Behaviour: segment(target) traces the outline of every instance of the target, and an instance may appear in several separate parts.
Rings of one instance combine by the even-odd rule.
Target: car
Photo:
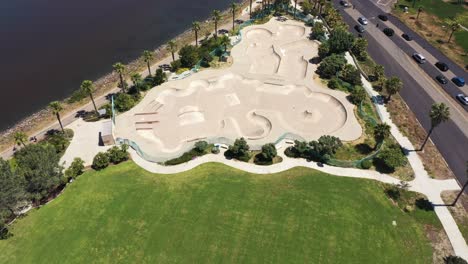
[[[448,71],[449,68],[447,64],[439,61],[440,62],[436,62],[435,65],[438,69],[444,72]]]
[[[359,17],[358,20],[359,23],[363,25],[367,25],[368,24],[368,20],[364,17]]]
[[[463,94],[457,94],[455,97],[464,105],[468,105],[468,96],[467,96]]]
[[[364,33],[365,29],[362,25],[355,25],[355,27],[354,27],[356,31],[360,33]]]
[[[222,34],[220,35],[224,34],[228,34],[230,32],[228,30],[224,29],[219,29],[218,32],[218,34]]]
[[[346,1],[342,0],[341,2],[340,0],[340,4],[344,7],[350,7],[350,4]]]
[[[441,75],[437,75],[435,78],[439,83],[443,84],[447,84],[448,82],[448,81],[445,76]]]
[[[385,35],[389,36],[390,37],[394,35],[394,30],[390,28],[385,28],[383,31]]]
[[[413,38],[409,35],[405,33],[403,35],[402,33],[402,38],[406,40],[407,41],[411,41],[412,39]]]
[[[463,77],[459,77],[457,76],[451,79],[453,83],[460,87],[463,87],[465,85],[465,81]]]
[[[414,52],[413,57],[419,64],[424,64],[426,62],[426,58],[421,54],[419,53],[415,53]]]
[[[378,15],[378,18],[383,21],[387,21],[388,19],[389,18],[385,15],[382,14]]]

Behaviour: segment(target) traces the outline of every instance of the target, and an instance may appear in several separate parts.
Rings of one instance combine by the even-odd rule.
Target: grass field
[[[11,229],[14,236],[0,242],[0,263],[432,263],[432,248],[424,233],[424,225],[431,225],[440,230],[440,223],[432,211],[416,210],[410,213],[404,213],[385,196],[381,184],[373,181],[332,176],[305,168],[296,168],[283,173],[271,175],[254,175],[236,170],[220,164],[206,164],[188,172],[175,175],[156,175],[144,171],[131,161],[99,172],[88,172],[71,184],[60,197],[16,222]],[[391,224],[396,220],[397,226]]]

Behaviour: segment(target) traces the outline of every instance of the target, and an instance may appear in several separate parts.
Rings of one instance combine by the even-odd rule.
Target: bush
[[[229,146],[228,150],[224,153],[227,158],[233,158],[238,159],[238,160],[247,162],[250,158],[249,150],[249,146],[244,138],[239,138],[241,139],[236,139],[233,145]]]
[[[163,164],[168,166],[181,164],[189,161],[197,157],[203,156],[203,155],[207,154],[207,153],[206,149],[210,146],[207,144],[205,148],[201,151],[195,147],[191,150],[182,154],[182,156],[163,162],[165,163]],[[205,141],[201,141],[199,142],[203,142],[207,143]],[[204,143],[200,143],[200,145],[202,144]]]
[[[205,152],[206,148],[207,150],[208,144],[206,141],[199,141],[195,143],[195,145],[194,150],[200,153],[201,153]]]
[[[372,166],[372,160],[368,159],[369,160],[365,160],[361,162],[361,168],[364,169],[370,169]]]
[[[54,131],[46,136],[45,141],[53,146],[58,154],[63,154],[69,145],[70,141],[70,140],[73,136],[73,130],[66,129],[64,134],[60,131]]]
[[[450,255],[452,256],[449,256],[445,258],[444,257],[445,264],[468,264],[468,262],[461,258],[461,257]]]
[[[334,76],[340,71],[341,71],[346,64],[346,61],[344,57],[345,56],[333,54],[329,56],[325,58],[324,58],[317,69],[317,73],[319,74],[321,78],[325,78],[328,79]]]
[[[211,150],[212,153],[215,154],[219,154],[220,152],[220,150],[218,146],[214,146]]]
[[[354,42],[354,36],[346,30],[341,28],[339,29],[335,29],[332,33],[328,41],[330,52],[330,53],[335,54],[339,54],[347,51],[353,46]]]
[[[127,151],[128,149],[128,145],[124,144],[119,147],[115,146],[111,148],[107,151],[107,155],[109,159],[109,163],[110,162],[114,164],[118,164],[129,159],[129,155]]]
[[[359,70],[352,65],[350,64],[346,64],[340,72],[340,78],[344,81],[349,83],[353,85],[362,85],[361,76]]]
[[[186,45],[180,49],[179,54],[181,65],[183,67],[187,68],[191,68],[195,65],[196,65],[200,58],[198,51],[198,50],[195,46],[191,45]]]
[[[319,141],[311,141],[309,144],[311,157],[323,162],[326,162],[335,155],[336,151],[343,145],[340,139],[337,137],[325,135],[326,136],[322,136],[317,140]]]
[[[118,93],[114,102],[115,109],[116,109],[120,112],[124,112],[130,110],[136,103],[136,102],[132,96],[128,94],[122,93]]]
[[[359,86],[355,86],[352,90],[350,95],[349,98],[352,103],[356,105],[358,105],[362,102],[367,98],[367,94],[363,87]]]
[[[330,53],[330,49],[329,45],[327,41],[321,43],[318,49],[318,56],[322,59],[326,58],[329,54]]]
[[[96,170],[101,170],[109,166],[110,161],[109,157],[107,153],[100,152],[93,158],[92,168]]]
[[[333,77],[329,80],[331,81],[328,81],[327,86],[331,89],[338,89],[340,87],[340,83],[338,78],[337,77]]]
[[[166,81],[167,80],[167,76],[166,75],[163,71],[162,69],[157,69],[155,75],[153,79],[153,85],[156,86],[160,85]]]
[[[315,22],[313,25],[311,35],[310,33],[310,38],[314,40],[322,40],[325,36],[325,30],[323,24],[320,22]]]
[[[407,160],[400,146],[396,144],[393,144],[385,148],[378,154],[378,158],[382,160],[383,162],[388,168],[393,169],[406,165]]]
[[[190,70],[189,68],[180,68],[176,71],[176,75],[177,73],[178,75]]]
[[[84,170],[84,161],[80,158],[78,157],[74,159],[70,166],[65,172],[65,176],[69,179],[73,179],[82,174]]]
[[[277,151],[275,145],[271,143],[270,143],[262,146],[262,150],[261,153],[260,153],[264,160],[268,160],[270,161],[277,156]]]
[[[173,61],[170,63],[171,67],[171,71],[173,72],[177,72],[178,69],[182,67],[181,61],[180,60],[176,60],[174,61]]]

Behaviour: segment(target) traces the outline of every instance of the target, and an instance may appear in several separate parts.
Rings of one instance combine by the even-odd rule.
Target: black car
[[[439,61],[440,62],[435,63],[435,65],[439,70],[444,72],[448,71],[449,68],[447,64]]]
[[[378,18],[383,21],[387,21],[388,19],[389,18],[385,15],[381,14],[382,15],[378,15]]]
[[[412,39],[413,38],[409,35],[405,33],[403,35],[402,33],[402,38],[403,38],[407,41],[411,41]]]
[[[448,82],[448,81],[445,76],[441,75],[437,75],[435,78],[439,83],[443,84],[447,84]]]
[[[355,25],[355,27],[354,27],[356,31],[360,33],[364,33],[365,29],[362,25]]]
[[[349,7],[350,5],[347,1],[341,0],[340,3],[341,5],[345,7]]]
[[[383,31],[385,35],[389,36],[390,37],[394,35],[394,30],[390,28],[385,28]]]

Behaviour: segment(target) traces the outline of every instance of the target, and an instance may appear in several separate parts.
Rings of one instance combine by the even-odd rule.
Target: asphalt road
[[[435,102],[431,95],[421,86],[420,77],[409,72],[409,67],[418,67],[412,64],[405,63],[401,60],[396,60],[394,54],[404,52],[400,50],[387,50],[378,39],[379,38],[367,32],[362,34],[368,41],[368,51],[371,57],[379,64],[384,65],[386,76],[398,76],[403,82],[404,86],[400,94],[427,132],[430,127],[430,122],[428,115],[431,105]],[[447,163],[458,179],[459,183],[463,183],[467,180],[466,171],[466,162],[468,159],[468,139],[465,134],[452,119],[436,128],[431,136],[431,139],[440,151]],[[357,34],[353,27],[358,23],[335,2],[336,6],[340,11],[345,21],[350,26],[350,30],[353,34]],[[361,7],[366,15],[374,9],[362,4],[368,1],[364,0],[355,6],[358,12]],[[373,4],[369,2],[369,4],[376,8]],[[375,25],[368,25],[367,27],[371,26],[375,27]],[[420,74],[425,74],[422,70]],[[411,69],[413,73],[416,70]],[[378,10],[376,12],[382,12]]]

